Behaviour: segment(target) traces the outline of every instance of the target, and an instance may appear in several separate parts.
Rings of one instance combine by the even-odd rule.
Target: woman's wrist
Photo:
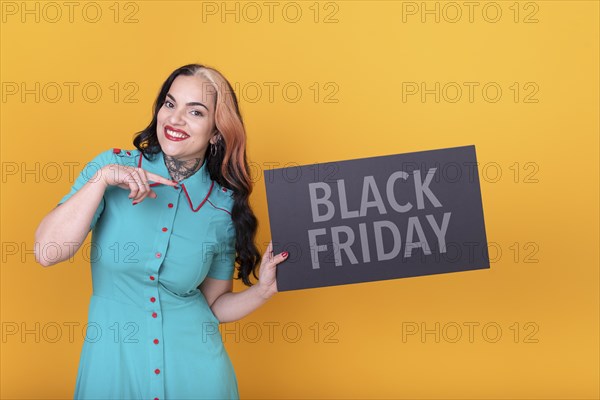
[[[107,168],[104,166],[98,170],[90,180],[90,181],[96,185],[101,187],[105,190],[109,185],[107,181],[106,180],[106,174],[109,173]]]
[[[263,300],[267,300],[271,298],[276,292],[272,291],[267,287],[263,287],[266,285],[262,285],[260,281],[253,287],[255,287],[258,294]]]

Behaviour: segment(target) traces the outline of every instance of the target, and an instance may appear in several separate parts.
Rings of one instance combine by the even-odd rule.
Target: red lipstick
[[[185,140],[190,137],[189,136],[185,131],[171,127],[171,126],[166,125],[164,128],[164,133],[166,138],[173,141],[181,141]],[[172,133],[176,133],[176,135],[170,134],[169,133],[170,130]]]

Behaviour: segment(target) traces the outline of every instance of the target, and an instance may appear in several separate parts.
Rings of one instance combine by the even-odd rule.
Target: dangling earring
[[[216,156],[217,148],[217,144],[221,139],[220,135],[218,134],[217,133],[217,138],[218,138],[215,143],[211,143],[211,147],[210,152],[211,157],[215,157]]]

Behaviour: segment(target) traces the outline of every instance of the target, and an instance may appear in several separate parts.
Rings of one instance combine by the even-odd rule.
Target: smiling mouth
[[[189,135],[183,131],[172,128],[168,126],[165,126],[164,131],[165,137],[170,140],[175,141],[181,141],[186,139],[189,138]]]

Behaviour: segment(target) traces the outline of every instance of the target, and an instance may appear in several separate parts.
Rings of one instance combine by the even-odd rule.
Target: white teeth
[[[167,129],[167,133],[172,136],[174,137],[181,138],[186,138],[189,136],[178,132],[177,132]]]

